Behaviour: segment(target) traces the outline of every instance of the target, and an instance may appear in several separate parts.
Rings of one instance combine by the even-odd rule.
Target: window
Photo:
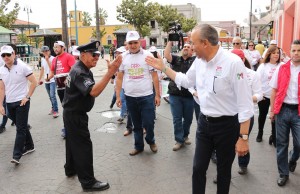
[[[108,45],[112,44],[112,39],[111,35],[108,35],[107,38],[107,43]]]
[[[155,27],[155,21],[153,19],[150,23],[152,29],[156,28]]]

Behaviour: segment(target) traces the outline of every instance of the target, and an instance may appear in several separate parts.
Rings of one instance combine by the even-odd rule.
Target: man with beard
[[[173,80],[171,80],[168,86],[168,91],[170,103],[171,111],[173,118],[174,134],[176,143],[173,148],[173,152],[181,149],[184,144],[190,145],[191,143],[188,137],[193,118],[194,104],[193,93],[196,95],[195,91],[192,87],[193,94],[187,88],[179,88]],[[164,56],[171,65],[171,67],[174,71],[179,72],[186,73],[192,64],[195,59],[195,56],[193,56],[193,50],[190,44],[186,43],[182,51],[182,56],[172,55],[171,52],[172,46],[172,42],[168,42],[164,52]]]

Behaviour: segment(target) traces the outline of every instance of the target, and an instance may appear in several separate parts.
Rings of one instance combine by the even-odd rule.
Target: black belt
[[[213,117],[202,114],[201,115],[206,121],[211,122],[222,122],[227,120],[230,119],[234,118],[236,115],[232,116],[227,116]]]
[[[291,109],[298,109],[298,104],[291,104],[283,103],[282,107],[283,106]]]

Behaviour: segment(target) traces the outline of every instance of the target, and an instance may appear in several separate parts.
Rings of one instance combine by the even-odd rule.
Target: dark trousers
[[[250,161],[250,150],[246,155],[242,156],[238,156],[238,163],[240,167],[247,167]],[[254,121],[254,117],[255,116],[251,117],[250,122],[249,130],[249,134],[248,138],[249,137],[253,127]]]
[[[206,117],[202,114],[200,114],[198,125],[196,133],[196,146],[195,150],[193,166],[192,185],[193,194],[204,194],[206,185],[206,172],[208,168],[211,156],[215,148],[218,160],[217,165],[217,194],[229,193],[231,174],[232,163],[233,163],[235,156],[235,145],[238,139],[240,126],[237,115],[227,118],[221,121],[212,121],[214,122],[207,121]]]
[[[6,115],[3,115],[2,120],[0,127],[3,128],[5,128],[8,118],[9,113],[8,112],[7,108],[6,107],[6,96],[4,96],[3,105]]]
[[[59,97],[61,104],[63,101],[64,97],[65,89],[59,89],[61,90],[57,90],[57,93]]]
[[[83,187],[89,187],[93,185],[96,181],[94,176],[93,163],[93,153],[92,144],[88,127],[88,115],[84,112],[76,112],[63,110],[63,118],[65,126],[66,131],[68,135],[66,137],[66,157],[65,172],[67,176],[71,174],[77,173],[79,181]]]
[[[21,101],[16,102],[12,103],[7,103],[7,108],[9,113],[12,120],[16,125],[16,135],[14,149],[13,154],[13,158],[19,160],[22,156],[24,148],[27,149],[34,148],[34,146],[31,134],[28,128],[28,117],[30,105],[30,101],[27,102],[24,106],[20,106]]]
[[[266,119],[269,109],[270,103],[270,99],[265,97],[263,98],[265,99],[259,102],[258,103],[259,110],[258,123],[258,127],[259,129],[258,134],[262,136],[263,135],[263,131]],[[276,137],[275,128],[275,121],[273,122],[271,122],[272,129],[271,133],[274,139]]]

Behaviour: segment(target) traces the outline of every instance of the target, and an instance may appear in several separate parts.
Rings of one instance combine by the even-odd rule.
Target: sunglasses
[[[100,54],[98,53],[92,53],[92,56],[95,57],[100,57]]]
[[[234,45],[239,45],[241,43],[231,43]]]
[[[8,53],[5,53],[1,54],[1,58],[2,56],[3,58],[7,56],[7,57],[11,57],[12,54]]]
[[[255,46],[253,45],[247,45],[250,46]]]

